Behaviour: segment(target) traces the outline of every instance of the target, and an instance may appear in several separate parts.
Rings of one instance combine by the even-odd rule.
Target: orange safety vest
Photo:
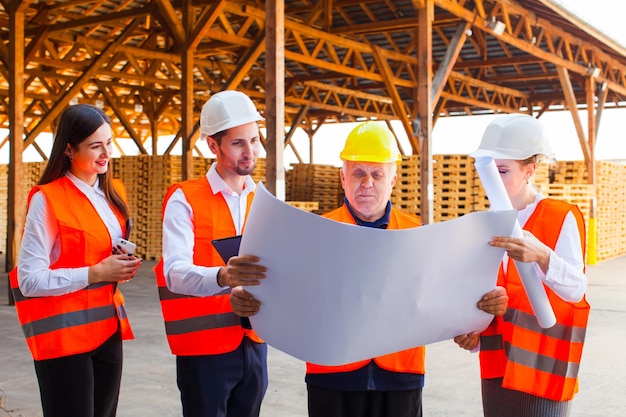
[[[237,348],[245,335],[257,342],[262,342],[254,332],[241,326],[239,317],[233,313],[228,294],[224,294],[202,297],[178,294],[171,291],[167,287],[163,269],[163,259],[154,267],[167,338],[172,353],[179,356],[192,356],[229,353]],[[195,265],[208,266],[224,266],[225,264],[212,244],[212,240],[233,236],[236,232],[229,208],[222,194],[214,194],[206,177],[199,178],[172,185],[165,195],[162,210],[163,215],[170,196],[178,189],[182,190],[193,211],[194,225],[194,246],[193,261]],[[250,193],[248,197],[246,217],[248,213],[254,194]]]
[[[481,378],[503,378],[502,387],[523,392],[556,401],[570,401],[578,390],[577,378],[590,307],[585,298],[576,303],[563,301],[554,291],[544,285],[550,302],[555,314],[557,322],[552,328],[544,329],[540,327],[534,314],[513,261],[509,259],[507,273],[500,267],[497,285],[506,287],[509,298],[509,304],[505,315],[494,319],[490,326],[481,334],[480,353]],[[570,212],[574,214],[578,225],[584,259],[586,245],[584,220],[577,206],[551,199],[543,199],[538,204],[534,212],[525,224],[524,229],[531,231],[538,239],[551,248],[555,248],[566,215]]]
[[[113,281],[89,285],[84,289],[59,296],[29,297],[24,296],[18,287],[18,272],[16,266],[9,275],[11,287],[19,320],[32,356],[36,360],[52,359],[92,351],[103,343],[120,327],[123,339],[130,339],[134,338],[125,310],[123,296]],[[105,224],[89,200],[68,178],[64,176],[48,184],[34,187],[29,194],[28,205],[36,191],[41,191],[46,200],[49,211],[49,219],[57,223],[61,252],[58,260],[51,265],[50,269],[75,268],[94,265],[112,254],[112,247],[110,234]],[[125,221],[121,213],[113,207],[112,208],[125,234]],[[114,186],[122,198],[126,196],[122,183],[115,180]]]
[[[385,355],[373,358],[377,365],[388,371],[421,374],[425,374],[425,347],[421,346],[404,350],[400,352]],[[334,366],[326,366],[309,363],[306,363],[307,374],[335,373],[354,371],[367,365],[372,360],[363,360],[353,363]],[[421,226],[422,223],[420,218],[392,208],[391,210],[388,229],[406,229]],[[348,207],[345,204],[340,207],[322,216],[344,223],[357,224],[349,211]]]

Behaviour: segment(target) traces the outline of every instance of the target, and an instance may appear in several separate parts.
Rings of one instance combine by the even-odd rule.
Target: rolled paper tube
[[[531,307],[537,319],[539,325],[543,328],[549,328],[556,324],[556,318],[542,282],[534,273],[532,263],[522,262],[514,260],[515,267],[516,267],[522,282],[523,287],[530,302]],[[495,211],[508,210],[512,210],[513,208],[493,158],[489,157],[482,157],[477,159],[474,165],[477,171],[490,203],[491,209]],[[517,238],[523,238],[523,232],[519,222],[516,221],[512,233],[512,237]]]

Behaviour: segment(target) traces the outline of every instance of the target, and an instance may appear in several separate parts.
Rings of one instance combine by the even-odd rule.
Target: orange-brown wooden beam
[[[433,80],[432,95],[433,93],[432,102],[435,106],[438,102],[447,80],[456,62],[467,37],[467,32],[471,23],[463,21],[457,26],[457,29],[447,49],[443,59],[438,68]]]
[[[417,49],[419,58],[417,67],[418,83],[416,100],[417,104],[416,126],[415,133],[419,139],[420,176],[421,180],[420,199],[420,214],[424,224],[432,224],[434,220],[433,208],[434,198],[432,151],[432,79],[431,75],[432,63],[432,24],[434,16],[434,0],[422,0],[423,7],[418,9],[418,45]]]
[[[9,69],[8,73],[9,93],[9,121],[10,131],[9,135],[10,147],[8,178],[7,242],[5,264],[5,271],[8,272],[16,267],[21,239],[21,231],[23,226],[25,209],[22,199],[22,191],[18,186],[23,175],[23,164],[22,160],[24,127],[23,107],[24,103],[24,75],[25,63],[24,59],[25,39],[24,35],[25,25],[25,16],[23,11],[20,7],[20,1],[15,0],[6,2],[9,14]],[[9,304],[13,304],[14,302],[8,281]]]
[[[194,112],[193,81],[194,49],[188,48],[187,41],[190,37],[194,26],[195,20],[192,0],[183,0],[183,26],[185,29],[185,41],[181,43],[180,51],[182,58],[181,89],[181,114],[182,162],[182,179],[185,180],[193,178],[193,154]]]
[[[566,103],[572,117],[584,158],[585,162],[588,168],[592,156],[586,138],[580,118],[577,106],[577,101],[574,95],[573,88],[569,77],[569,73],[567,69],[563,67],[557,66],[557,70],[561,83],[561,85]]]
[[[285,68],[284,32],[285,28],[284,10],[285,12],[284,0],[267,0],[265,6],[265,13],[266,17],[265,24],[266,51],[265,55],[266,61],[265,75],[266,91],[266,124],[267,134],[265,147],[267,152],[266,163],[266,188],[280,200],[285,200],[285,178],[283,160],[285,131],[284,126],[285,84],[284,76]]]
[[[411,144],[415,154],[419,148],[419,145],[413,132],[413,128],[407,115],[407,111],[394,82],[393,76],[393,72],[387,60],[383,55],[380,47],[374,45],[373,49],[374,55],[384,81],[388,95],[392,100],[392,106],[397,117],[402,123]]]

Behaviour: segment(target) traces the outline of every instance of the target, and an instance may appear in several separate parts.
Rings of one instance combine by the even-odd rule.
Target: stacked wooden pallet
[[[118,159],[113,166],[113,173],[115,177],[122,179],[126,187],[129,199],[129,203],[134,224],[131,239],[137,246],[137,254],[146,259],[155,260],[160,258],[162,249],[162,231],[161,212],[164,195],[169,186],[182,180],[182,160],[180,155],[140,155],[138,156],[124,156]],[[193,177],[199,177],[205,174],[211,163],[210,159],[198,157],[193,159]]]
[[[124,156],[115,160],[111,167],[113,176],[122,180],[125,186],[132,219],[133,225],[129,239],[137,245],[136,255],[143,257],[147,256],[146,250],[148,239],[148,204],[147,199],[152,191],[149,187],[150,167],[150,156],[146,155],[140,155],[136,156]]]
[[[266,179],[266,159],[262,158],[258,158],[253,172],[251,175],[252,178],[256,183],[261,182],[265,183]],[[210,166],[210,164],[208,168],[207,166],[207,171]]]
[[[420,180],[419,157],[415,156],[404,157],[397,169],[397,179],[390,199],[393,206],[407,212],[415,214],[419,214],[420,210]]]
[[[438,155],[434,157],[433,168],[434,203],[433,207],[434,219],[435,222],[443,221],[456,218],[470,212],[475,208],[473,203],[475,178],[473,167],[473,161],[475,160],[467,155]]]
[[[165,192],[168,187],[182,178],[182,162],[180,156],[130,156],[112,160],[111,165],[114,176],[122,179],[126,187],[135,229],[130,237],[138,246],[137,254],[148,259],[158,259],[161,255],[161,240],[162,236],[161,207]],[[473,159],[465,155],[436,155],[433,162],[434,214],[435,221],[447,220],[470,212],[488,209],[489,203],[473,165]],[[597,179],[596,193],[597,259],[603,260],[626,254],[626,166],[599,160],[596,167]],[[342,204],[343,194],[339,177],[339,168],[327,165],[295,164],[285,174],[286,201],[302,209],[322,213],[332,210]],[[587,175],[583,161],[561,161],[553,165],[541,164],[535,175],[534,182],[544,195],[565,200],[578,205],[588,220],[594,190],[586,183]],[[419,157],[412,156],[404,159],[398,168],[398,178],[391,197],[393,206],[419,215],[420,185]],[[40,177],[46,162],[24,163],[24,176],[20,183],[25,205],[27,194]],[[194,177],[204,176],[212,160],[194,157]],[[0,198],[0,232],[6,236],[6,198]],[[256,181],[265,181],[265,160],[260,158],[252,175]],[[7,196],[7,165],[0,165],[0,194]],[[0,239],[0,250],[5,251],[6,239]]]
[[[324,213],[338,207],[342,203],[343,193],[341,186],[339,174],[339,168],[329,165],[293,164],[290,170],[285,172],[286,182],[286,201],[313,201],[318,202],[319,206],[314,212],[319,213]]]
[[[626,198],[624,192],[624,181],[626,177],[626,166],[608,161],[596,161],[596,185],[595,194],[596,198],[595,213],[597,238],[596,243],[597,260],[605,260],[626,254],[626,235],[624,225],[626,218]],[[555,182],[564,185],[586,185],[588,177],[584,161],[559,161],[556,165],[553,175]],[[584,210],[588,210],[590,206],[591,196],[586,206],[581,202],[576,202]]]
[[[587,169],[585,163],[582,161],[559,161],[552,166],[551,181],[552,183],[563,184],[580,184],[587,183]]]
[[[308,212],[313,212],[319,210],[319,203],[311,201],[286,201],[286,203],[292,206]]]
[[[596,164],[596,187],[597,205],[596,209],[597,227],[597,248],[598,260],[610,259],[626,253],[626,234],[624,233],[625,209],[626,202],[624,199],[624,180],[626,180],[625,166],[620,166],[604,161],[598,161]]]
[[[47,162],[31,162],[23,164],[23,170],[22,175],[16,183],[20,193],[21,201],[25,207],[27,204],[27,198],[33,186],[38,183],[45,168]],[[0,231],[1,235],[6,237],[8,215],[8,165],[2,164],[0,167],[0,197]],[[0,239],[0,252],[6,253],[6,238]],[[21,234],[21,225],[18,225],[17,232]]]

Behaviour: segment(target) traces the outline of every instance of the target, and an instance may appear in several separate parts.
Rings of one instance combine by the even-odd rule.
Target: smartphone
[[[136,245],[133,243],[125,239],[121,238],[116,241],[115,246],[118,249],[122,252],[126,254],[133,255],[136,249]]]

